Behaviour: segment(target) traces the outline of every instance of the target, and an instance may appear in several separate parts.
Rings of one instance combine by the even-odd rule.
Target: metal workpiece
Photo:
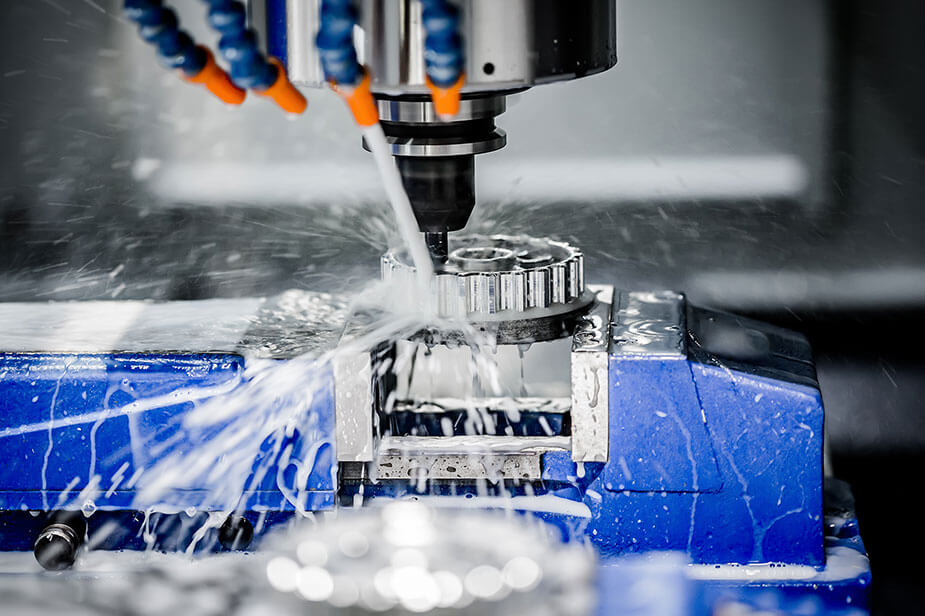
[[[594,293],[596,302],[588,313],[579,318],[575,330],[570,358],[571,368],[571,454],[573,462],[607,462],[609,457],[609,438],[610,420],[608,370],[611,337],[610,332],[614,294],[614,288],[607,286],[589,285],[589,291]]]
[[[510,436],[467,435],[463,436],[431,437],[403,436],[387,436],[382,438],[379,444],[379,454],[390,455],[526,455],[554,451],[567,451],[569,447],[569,437],[555,436],[515,437]]]
[[[372,349],[351,346],[354,340],[363,333],[365,321],[363,315],[354,313],[344,332],[339,345],[340,349],[333,358],[334,406],[337,462],[368,462],[374,460],[376,427],[374,421],[376,404],[374,372],[379,363],[381,354],[388,351],[383,346]]]
[[[524,455],[469,455],[417,455],[413,456],[387,455],[379,457],[376,461],[372,476],[379,480],[458,480],[473,479],[506,480],[522,480],[533,481],[542,479],[542,467],[540,454]]]
[[[342,335],[346,322],[349,304],[347,297],[341,295],[295,290],[289,290],[279,295],[265,299],[252,319],[234,351],[244,354],[276,359],[287,359],[306,355],[319,356],[334,349]]]
[[[372,363],[369,352],[358,352],[353,354],[338,353],[334,360],[334,375],[336,439],[337,458],[339,462],[364,462],[374,460],[373,390]]]
[[[290,290],[278,295],[265,298],[228,298],[175,302],[158,302],[129,300],[46,303],[0,302],[0,323],[18,323],[18,328],[3,328],[0,332],[0,349],[6,352],[106,354],[116,352],[126,353],[233,354],[262,359],[288,359],[305,355],[317,357],[335,348],[343,332],[348,312],[348,302],[343,295],[297,290]]]
[[[568,398],[519,396],[517,397],[498,397],[456,398],[436,397],[425,401],[419,400],[397,400],[393,406],[392,412],[404,412],[423,413],[431,411],[452,411],[469,412],[474,409],[511,413],[517,413],[526,411],[553,414],[566,414],[570,408]]]
[[[465,82],[463,93],[500,91],[577,78],[606,70],[616,63],[616,8],[614,0],[586,0],[579,4],[565,0],[459,0],[460,30],[463,41]],[[376,95],[428,94],[425,78],[425,34],[420,1],[416,0],[359,0],[359,30],[356,35],[358,60],[369,67],[373,76],[372,89]],[[285,0],[285,20],[268,23],[269,47],[278,53],[284,53],[290,79],[299,85],[322,88],[325,84],[315,40],[319,23],[320,0]],[[253,0],[253,5],[265,5],[268,0]]]
[[[685,298],[682,294],[671,291],[657,291],[653,292],[620,292],[618,298],[619,303],[615,310],[611,334],[613,342],[612,354],[617,355],[639,355],[657,357],[687,357],[687,347]]]
[[[445,317],[463,317],[475,322],[489,321],[522,320],[550,316],[558,316],[586,308],[591,298],[585,293],[582,252],[564,242],[520,236],[490,236],[472,235],[451,238],[447,263],[437,271],[433,291],[438,313]],[[400,280],[415,274],[403,252],[392,251],[382,257],[382,280]]]

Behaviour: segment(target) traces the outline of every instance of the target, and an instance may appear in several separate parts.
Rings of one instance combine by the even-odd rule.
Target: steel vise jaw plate
[[[595,294],[595,301],[590,310],[579,319],[573,337],[570,357],[571,375],[571,460],[577,463],[590,462],[607,462],[609,457],[609,434],[610,420],[609,397],[609,373],[608,368],[611,343],[611,327],[614,292],[613,287],[600,285],[588,285],[588,290]]]
[[[616,298],[618,303],[615,308],[611,330],[612,354],[621,356],[636,355],[667,357],[683,357],[687,356],[685,301],[684,295],[673,291],[621,291]]]
[[[609,356],[642,355],[657,357],[686,357],[685,314],[685,300],[683,295],[669,291],[643,292],[615,291],[613,287],[588,285],[588,289],[596,294],[596,302],[590,311],[580,318],[574,334],[571,358],[571,377],[572,461],[577,462],[607,462],[609,458],[610,409],[609,404]]]

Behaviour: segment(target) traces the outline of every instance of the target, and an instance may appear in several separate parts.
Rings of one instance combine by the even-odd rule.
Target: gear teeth
[[[519,263],[515,269],[489,272],[477,271],[443,272],[436,275],[433,286],[438,314],[445,317],[463,317],[472,318],[513,315],[527,311],[542,310],[569,303],[581,298],[584,292],[583,256],[580,251],[563,242],[520,236],[466,236],[457,238],[457,242],[482,245],[494,245],[511,249],[520,249],[520,254],[525,254],[529,249],[546,248],[553,254],[553,262],[534,266],[527,261]],[[414,275],[413,267],[405,264],[395,252],[389,252],[381,258],[381,272],[383,281],[405,280]]]

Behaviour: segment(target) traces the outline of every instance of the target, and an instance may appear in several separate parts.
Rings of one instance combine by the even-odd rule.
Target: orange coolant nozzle
[[[429,78],[426,79],[426,84],[431,92],[432,101],[438,116],[447,117],[452,117],[458,114],[460,108],[461,90],[465,81],[465,74],[461,74],[455,83],[448,87],[444,88],[437,86],[431,82]]]
[[[270,57],[269,61],[276,67],[278,72],[276,81],[268,89],[261,91],[256,91],[258,95],[263,96],[272,100],[281,108],[288,113],[299,114],[303,113],[307,108],[308,104],[306,99],[290,81],[282,64],[278,59]]]
[[[356,86],[348,87],[340,86],[333,82],[331,84],[332,89],[340,95],[347,103],[357,123],[364,127],[375,125],[379,120],[377,105],[371,91],[371,78],[369,70],[364,67],[362,80]]]
[[[214,95],[227,104],[236,105],[242,104],[246,97],[246,91],[234,85],[229,75],[217,64],[211,51],[203,46],[198,47],[204,51],[207,57],[206,64],[201,71],[194,76],[183,78],[188,82],[203,85]]]

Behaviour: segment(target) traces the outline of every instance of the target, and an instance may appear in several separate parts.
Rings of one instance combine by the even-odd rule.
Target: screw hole
[[[488,62],[483,65],[483,72],[487,75],[491,75],[495,72],[495,67],[493,63],[489,62]]]
[[[219,541],[223,547],[229,550],[244,550],[249,546],[254,537],[254,528],[249,520],[239,515],[230,515],[224,522],[219,529]]]

